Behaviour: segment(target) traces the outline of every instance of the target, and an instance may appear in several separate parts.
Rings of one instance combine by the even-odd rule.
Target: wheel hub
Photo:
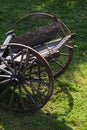
[[[21,75],[17,74],[14,74],[14,76],[13,74],[11,78],[13,82],[17,83],[21,83],[22,82],[22,78]]]

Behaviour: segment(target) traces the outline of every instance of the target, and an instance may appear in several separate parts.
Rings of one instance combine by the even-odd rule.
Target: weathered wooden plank
[[[35,48],[40,54],[41,55],[46,58],[47,57],[48,57],[54,54],[55,53],[59,52],[64,45],[65,45],[68,40],[72,39],[75,35],[76,34],[71,34],[67,36],[62,39],[59,40],[59,39],[53,42],[52,40],[52,43],[46,44],[40,47],[37,47]]]
[[[37,28],[34,30],[28,32],[22,35],[18,36],[10,41],[10,42],[24,44],[32,47],[40,44],[43,44],[50,41],[51,40],[55,39],[57,36],[57,35],[62,34],[63,34],[62,30],[60,28],[60,24],[59,26],[58,22],[55,22],[47,26],[43,27]]]

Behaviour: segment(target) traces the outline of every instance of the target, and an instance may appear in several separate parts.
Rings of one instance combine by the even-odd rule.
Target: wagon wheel
[[[72,59],[74,50],[73,45],[68,45],[68,43],[65,43],[65,44],[62,49],[60,49],[58,54],[56,56],[52,57],[53,58],[49,61],[50,67],[51,65],[52,72],[54,76],[54,78],[56,78],[60,76],[60,75],[64,73],[70,64]]]
[[[53,77],[50,69],[48,64],[44,58],[42,57],[33,49],[24,45],[16,44],[12,43],[5,47],[4,47],[6,50],[5,54],[1,57],[0,58],[0,84],[2,87],[0,90],[0,103],[2,106],[11,108],[15,111],[21,112],[22,111],[34,111],[44,106],[49,99],[52,93],[53,87]],[[0,47],[3,48],[3,47],[4,46]]]
[[[13,28],[15,28],[15,29],[19,36],[20,35],[18,31],[21,30],[24,34],[24,30],[26,32],[33,29],[33,30],[41,27],[48,27],[46,26],[53,24],[51,23],[56,23],[58,24],[54,29],[56,28],[57,30],[55,31],[51,30],[55,33],[52,33],[52,35],[47,35],[49,36],[48,40],[46,36],[45,37],[47,41],[46,41],[43,43],[48,42],[49,38],[50,40],[61,39],[62,39],[68,35],[72,34],[71,33],[67,26],[58,18],[52,15],[44,13],[34,13],[23,17],[16,21]],[[56,58],[52,57],[54,59],[50,60],[52,62],[49,62],[51,67],[52,68],[54,77],[56,78],[58,77],[65,72],[71,62],[73,54],[73,50],[74,50],[72,45],[71,45],[66,42],[65,41],[65,45],[60,51],[59,49],[60,53],[59,53]],[[38,39],[38,36],[37,38],[38,40],[35,40],[39,42],[39,44],[41,43],[40,38]],[[34,44],[30,44],[28,45],[34,47]],[[43,36],[41,40],[45,38]],[[20,39],[16,39],[19,40],[20,42]],[[30,40],[32,41],[31,38]],[[22,23],[23,21],[23,25]],[[40,36],[42,36],[41,34]]]

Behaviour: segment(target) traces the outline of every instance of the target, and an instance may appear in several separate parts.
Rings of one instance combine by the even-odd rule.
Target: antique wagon
[[[62,21],[54,16],[48,14],[42,13],[35,13],[23,17],[16,21],[11,29],[11,31],[7,32],[7,36],[4,42],[0,47],[0,90],[0,102],[1,106],[8,108],[12,108],[15,111],[21,112],[26,111],[24,112],[30,111],[28,112],[34,111],[43,107],[50,98],[52,94],[54,83],[54,79],[59,77],[68,67],[71,61],[73,54],[74,45],[73,41],[75,34],[72,34],[70,31]],[[19,33],[21,32],[22,34]]]

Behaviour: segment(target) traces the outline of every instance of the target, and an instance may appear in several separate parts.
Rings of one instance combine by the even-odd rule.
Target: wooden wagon
[[[16,21],[11,31],[7,32],[7,36],[2,46],[0,46],[0,84],[1,88],[0,95],[0,103],[2,106],[11,108],[15,111],[21,112],[22,111],[30,111],[28,112],[34,111],[43,107],[50,98],[52,94],[54,83],[54,79],[59,77],[68,67],[72,59],[74,46],[73,41],[75,34],[70,32],[70,31],[62,21],[54,16],[48,14],[42,13],[35,13],[23,17]],[[19,33],[21,32],[22,34]]]

